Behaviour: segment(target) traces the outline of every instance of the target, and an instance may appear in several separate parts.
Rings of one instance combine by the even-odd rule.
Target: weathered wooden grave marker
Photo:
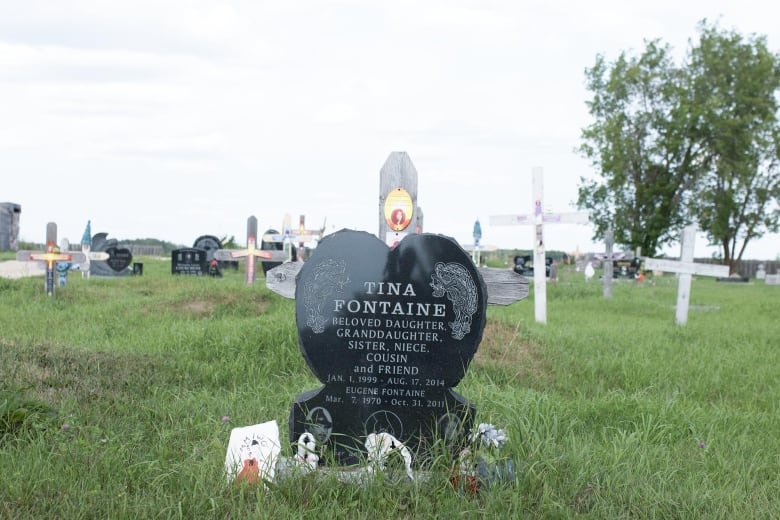
[[[693,263],[696,227],[688,226],[683,231],[681,243],[681,254],[680,261],[649,258],[645,259],[645,269],[659,271],[677,273],[679,276],[676,309],[676,325],[686,325],[689,306],[692,275],[720,277],[726,277],[730,274],[728,266],[711,264]]]
[[[582,212],[543,213],[543,169],[537,166],[533,171],[533,188],[532,199],[534,210],[533,214],[510,215],[490,216],[490,225],[522,225],[535,226],[534,257],[534,298],[535,318],[538,323],[546,323],[547,319],[546,312],[546,271],[541,267],[545,265],[545,248],[543,230],[544,224],[587,224],[589,220],[589,213]]]
[[[611,227],[605,232],[605,246],[606,258],[603,264],[604,271],[603,278],[604,283],[603,292],[604,299],[611,299],[612,295],[613,263],[613,252],[614,234]]]
[[[218,260],[223,261],[246,259],[247,260],[245,281],[247,285],[251,285],[255,283],[256,261],[259,258],[268,259],[278,261],[286,257],[283,252],[269,251],[264,251],[256,247],[257,243],[257,220],[255,216],[250,216],[247,221],[247,248],[242,250],[227,250],[221,249],[214,252],[214,258]]]
[[[395,152],[390,154],[380,171],[379,220],[379,226],[378,237],[391,247],[410,233],[422,234],[422,214],[420,209],[417,205],[418,174],[407,152]]]
[[[46,251],[18,251],[16,257],[18,261],[40,261],[45,262],[46,266],[45,279],[45,288],[48,295],[51,296],[55,293],[55,263],[62,261],[74,263],[81,263],[85,261],[86,257],[83,253],[77,252],[56,252],[57,246],[57,225],[53,222],[47,223],[46,236]]]
[[[409,234],[422,233],[423,221],[421,208],[417,204],[417,171],[406,152],[392,152],[380,170],[379,223],[378,238],[391,247]],[[478,269],[488,289],[488,305],[508,305],[527,297],[529,291],[527,278],[506,269],[482,267]],[[267,287],[278,294],[291,299],[295,299],[296,277],[301,268],[301,263],[287,262],[269,271],[266,280]],[[403,209],[407,227],[396,231],[391,228],[391,222],[398,222],[398,213],[393,211],[398,208]],[[388,205],[387,200],[392,192],[397,192],[399,188],[408,194],[411,200],[407,200],[405,196],[394,200]],[[409,226],[413,220],[416,224],[412,230]],[[401,220],[397,227],[402,227],[404,220]]]
[[[416,443],[421,457],[436,437],[451,441],[468,431],[475,408],[453,389],[462,378],[480,342],[486,318],[486,304],[509,304],[528,296],[528,279],[506,269],[477,269],[467,252],[453,239],[439,235],[416,233],[417,228],[407,231],[415,220],[416,171],[405,153],[392,153],[380,172],[380,215],[379,238],[365,232],[342,230],[325,237],[306,263],[286,263],[268,272],[267,287],[277,293],[296,300],[296,321],[301,350],[310,368],[324,386],[299,395],[290,413],[290,440],[293,444],[302,435],[310,434],[320,446],[330,446],[340,464],[353,464],[359,461],[364,439],[372,434],[389,433],[404,443]]]

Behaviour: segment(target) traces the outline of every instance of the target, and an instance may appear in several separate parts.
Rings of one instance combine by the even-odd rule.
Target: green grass
[[[294,303],[265,290],[262,277],[254,287],[245,287],[242,272],[227,272],[224,279],[171,277],[169,262],[145,258],[143,277],[83,280],[77,273],[52,299],[45,295],[42,278],[0,281],[0,518],[463,518],[482,517],[625,518],[776,518],[780,509],[780,322],[778,316],[780,289],[763,285],[721,284],[704,278],[694,279],[688,325],[674,326],[676,281],[672,276],[657,279],[655,285],[615,282],[612,300],[603,299],[601,285],[564,270],[559,283],[548,285],[548,325],[534,323],[533,300],[489,309],[484,341],[458,391],[478,406],[478,420],[506,428],[511,438],[505,450],[520,466],[516,483],[472,496],[457,493],[442,476],[423,483],[396,484],[380,479],[368,486],[345,485],[331,479],[291,478],[274,485],[270,492],[227,485],[223,466],[230,428],[276,419],[284,438],[290,405],[297,394],[319,386],[300,354],[294,320]]]

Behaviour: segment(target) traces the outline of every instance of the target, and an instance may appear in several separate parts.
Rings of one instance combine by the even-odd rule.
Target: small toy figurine
[[[65,287],[67,283],[68,272],[71,268],[71,263],[67,261],[57,261],[55,267],[56,271],[58,275],[58,283],[59,287]],[[61,251],[60,247],[55,247],[54,250],[55,253],[60,253]]]
[[[384,470],[386,460],[391,452],[398,451],[404,459],[405,469],[406,473],[410,480],[414,480],[414,475],[411,466],[412,459],[411,454],[406,446],[391,434],[384,432],[379,433],[372,433],[367,436],[365,443],[365,447],[368,453],[368,467],[370,472],[374,471],[375,467],[382,471]]]
[[[319,457],[316,453],[316,442],[314,436],[308,432],[304,432],[299,438],[297,442],[297,452],[295,456],[296,461],[304,467],[313,470],[317,469]]]

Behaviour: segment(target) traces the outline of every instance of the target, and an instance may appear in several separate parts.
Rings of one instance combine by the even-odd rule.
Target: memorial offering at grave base
[[[230,436],[225,463],[225,470],[228,481],[237,485],[244,484],[263,484],[274,480],[276,468],[279,458],[280,450],[278,426],[276,421],[268,421],[260,424],[232,429]]]

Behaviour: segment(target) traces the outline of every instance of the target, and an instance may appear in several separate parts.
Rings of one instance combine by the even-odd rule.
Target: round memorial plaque
[[[389,193],[386,199],[384,207],[384,215],[388,224],[393,231],[402,231],[408,227],[411,222],[414,211],[414,207],[412,199],[409,193],[404,188],[396,188]]]

